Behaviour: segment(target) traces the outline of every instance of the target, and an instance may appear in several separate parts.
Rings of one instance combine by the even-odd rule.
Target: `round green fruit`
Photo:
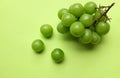
[[[96,32],[101,35],[104,35],[108,33],[110,29],[110,25],[106,22],[101,22],[103,21],[99,22],[96,26]]]
[[[75,37],[79,37],[83,35],[85,31],[85,29],[84,25],[80,22],[74,22],[70,27],[70,33]]]
[[[44,50],[45,47],[43,41],[39,39],[37,39],[33,41],[32,44],[32,48],[35,52],[40,53]]]
[[[83,44],[89,44],[92,40],[92,31],[89,29],[85,29],[85,32],[83,36],[82,34],[81,38],[80,36],[78,40],[80,41],[78,42],[81,42]]]
[[[60,49],[60,48],[56,48],[52,51],[51,55],[52,59],[57,63],[61,63],[64,59],[64,54],[63,50]]]
[[[82,5],[83,4],[78,3],[76,3],[74,4],[69,7],[69,12],[77,17],[79,17],[83,14],[84,10],[84,9]]]

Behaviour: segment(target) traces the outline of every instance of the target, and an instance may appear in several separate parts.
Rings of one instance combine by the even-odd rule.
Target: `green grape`
[[[57,25],[57,31],[63,34],[69,32],[69,27],[67,27],[63,26],[61,22]]]
[[[45,24],[40,27],[40,31],[44,37],[49,38],[51,37],[53,33],[53,29],[51,25],[47,24]]]
[[[35,52],[40,53],[44,50],[44,44],[42,40],[38,39],[37,39],[33,41],[32,44],[32,48]]]
[[[84,27],[90,27],[93,23],[93,16],[89,14],[83,14],[80,18],[79,20],[86,26]]]
[[[70,27],[70,33],[75,37],[79,37],[83,35],[85,31],[85,29],[84,25],[80,22],[74,22]]]
[[[92,34],[92,39],[91,43],[93,44],[97,44],[101,42],[101,36],[97,34],[97,33],[93,31]]]
[[[64,54],[63,50],[59,49],[61,48],[56,48],[52,51],[51,55],[52,59],[57,63],[59,63],[63,61],[64,59]]]
[[[95,18],[93,19],[97,19],[105,12],[103,10],[99,10],[95,12],[93,16]],[[105,21],[106,19],[106,17],[104,16],[98,21]]]
[[[60,9],[58,12],[58,16],[60,20],[64,14],[69,13],[68,9],[64,8]]]
[[[67,27],[70,27],[71,24],[77,20],[74,15],[70,14],[71,13],[67,13],[63,15],[61,21],[62,24]]]
[[[83,44],[89,44],[92,40],[92,31],[89,29],[85,29],[85,31],[84,35],[83,35],[80,37],[79,37],[78,41],[82,43]]]
[[[77,17],[79,17],[83,14],[84,10],[84,9],[82,5],[83,4],[78,3],[76,3],[74,4],[69,7],[69,12]]]
[[[100,21],[102,22],[99,22],[96,26],[96,32],[101,35],[104,35],[108,33],[110,29],[110,25],[108,23],[104,22]]]
[[[90,14],[94,14],[92,13],[96,12],[97,7],[96,3],[89,1],[91,2],[87,2],[84,6],[85,12]]]

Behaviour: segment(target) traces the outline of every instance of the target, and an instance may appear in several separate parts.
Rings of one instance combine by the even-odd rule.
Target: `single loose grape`
[[[96,12],[97,7],[96,3],[95,3],[91,1],[89,2],[87,2],[84,6],[85,11],[86,13],[93,14],[95,12]]]
[[[77,20],[74,15],[70,14],[71,13],[67,13],[63,15],[61,21],[62,24],[67,27],[70,27],[71,24]]]
[[[101,36],[97,34],[97,33],[93,31],[92,34],[92,39],[91,43],[93,44],[97,44],[101,42]]]
[[[86,26],[84,27],[90,27],[93,23],[93,16],[89,14],[83,14],[80,18],[79,20]]]
[[[58,12],[58,16],[60,20],[64,14],[69,13],[68,9],[64,8],[60,9]]]
[[[76,3],[74,4],[69,7],[69,12],[77,17],[79,17],[83,14],[84,10],[84,9],[82,5],[83,4],[78,3]]]
[[[99,22],[96,26],[96,32],[101,35],[104,35],[108,33],[110,29],[110,25],[108,23],[104,22],[100,21],[102,22]]]
[[[91,42],[92,40],[92,31],[89,29],[85,29],[85,31],[84,35],[83,35],[80,37],[79,37],[78,41],[82,43],[83,44],[87,44]]]
[[[85,29],[84,25],[80,22],[74,22],[70,27],[70,33],[75,37],[79,37],[83,35],[85,31]]]
[[[64,54],[63,50],[59,49],[61,48],[56,48],[52,51],[51,55],[52,59],[57,63],[59,63],[63,61],[64,59]]]
[[[45,46],[44,45],[43,41],[39,39],[37,39],[33,41],[32,44],[32,48],[35,52],[40,53],[43,51]]]
[[[51,25],[47,24],[45,24],[40,27],[40,31],[44,37],[49,38],[51,37],[53,33],[53,29]]]
[[[63,34],[69,32],[69,27],[67,27],[63,26],[61,22],[57,25],[57,31]]]

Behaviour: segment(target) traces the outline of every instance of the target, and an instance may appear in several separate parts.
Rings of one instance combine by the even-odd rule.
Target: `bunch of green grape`
[[[76,37],[79,42],[83,44],[92,44],[94,45],[100,43],[102,39],[102,36],[108,33],[110,29],[110,26],[107,20],[109,18],[105,17],[107,16],[102,14],[105,13],[106,10],[102,9],[99,9],[99,7],[97,7],[96,3],[92,2],[87,2],[83,7],[83,5],[79,3],[75,3],[68,8],[70,9],[63,8],[58,11],[58,16],[61,21],[57,26],[57,31],[63,34],[69,33],[73,36]],[[104,16],[101,16],[102,15]]]

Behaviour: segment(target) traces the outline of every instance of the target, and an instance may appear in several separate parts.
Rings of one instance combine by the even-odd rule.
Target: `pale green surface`
[[[111,10],[109,13],[109,16],[112,17],[111,28],[110,32],[104,38],[101,44],[91,50],[83,48],[83,47],[74,41],[70,39],[64,38],[64,36],[57,32],[56,27],[59,22],[59,20],[57,16],[57,11],[62,8],[68,8],[72,3],[81,2],[83,5],[86,1],[90,1],[88,0],[0,0],[0,78],[120,78],[120,14],[119,16],[120,10],[119,12],[120,6],[120,1],[118,0],[95,0],[95,1],[98,5],[99,3],[104,5],[107,4],[111,4],[112,2],[116,2],[116,4]],[[61,64],[55,64],[51,58],[50,54],[53,49],[59,47],[63,49],[65,53],[65,61]],[[46,39],[39,33],[39,29],[40,25],[44,24],[45,23],[51,24],[54,28],[54,33],[52,38],[50,39]],[[46,47],[45,51],[41,54],[37,54],[33,52],[31,48],[31,44],[34,39],[39,39],[39,38],[44,41]]]

